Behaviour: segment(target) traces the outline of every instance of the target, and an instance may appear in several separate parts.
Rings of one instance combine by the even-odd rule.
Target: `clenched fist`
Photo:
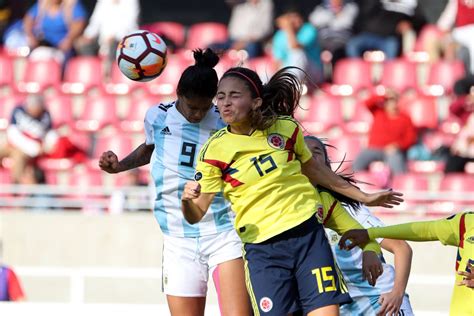
[[[185,185],[181,200],[190,200],[195,199],[199,197],[201,193],[201,187],[199,183],[195,181],[188,181]]]
[[[99,167],[103,170],[109,173],[117,173],[120,171],[119,168],[119,161],[117,155],[111,151],[107,151],[102,154],[99,160]]]

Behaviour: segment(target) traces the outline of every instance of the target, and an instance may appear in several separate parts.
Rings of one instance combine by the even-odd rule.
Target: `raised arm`
[[[381,309],[379,313],[382,315],[390,314],[388,315],[398,315],[400,307],[403,301],[411,269],[412,254],[412,250],[408,243],[401,240],[383,239],[381,243],[382,248],[394,254],[394,260],[395,274],[394,285],[391,291],[387,293],[381,294],[380,299]]]
[[[365,204],[369,206],[380,206],[390,208],[394,205],[398,205],[404,200],[400,197],[404,194],[390,190],[387,190],[369,194],[362,191],[339,176],[330,169],[321,158],[321,154],[316,158],[312,158],[302,164],[302,173],[307,176],[314,186],[319,185],[344,195]]]
[[[136,149],[123,159],[119,161],[115,153],[111,151],[104,152],[101,156],[99,160],[99,167],[103,170],[109,173],[117,173],[125,171],[139,167],[145,165],[149,163],[154,149],[154,145],[148,145],[145,143],[139,145]]]
[[[369,239],[384,238],[415,241],[439,241],[446,245],[457,246],[459,245],[459,222],[463,214],[458,214],[445,219],[431,221],[415,222],[383,227],[373,227],[366,230],[353,230],[345,233],[341,239],[339,244],[341,248],[351,249],[357,245],[366,243]],[[351,240],[351,244],[346,244],[346,240]]]

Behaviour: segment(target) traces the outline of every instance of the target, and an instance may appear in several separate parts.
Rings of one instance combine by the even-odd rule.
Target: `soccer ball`
[[[162,38],[156,34],[148,31],[138,30],[124,37],[118,45],[116,55],[118,66],[122,73],[131,80],[144,82],[149,81],[159,76],[165,68],[167,61],[167,48],[166,44]]]

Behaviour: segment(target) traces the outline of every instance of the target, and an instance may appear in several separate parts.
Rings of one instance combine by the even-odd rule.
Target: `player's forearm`
[[[139,146],[131,153],[126,157],[119,162],[118,171],[120,172],[140,167],[149,163],[154,149],[154,145],[147,145],[144,143]]]
[[[394,284],[392,291],[401,295],[405,293],[411,269],[412,253],[412,249],[407,243],[403,242],[393,250],[394,256],[395,275]]]
[[[319,185],[326,188],[346,196],[362,203],[366,202],[368,197],[367,194],[345,180],[341,177],[335,173],[328,167],[325,164],[322,160],[311,159],[311,160],[303,165],[303,173],[309,178],[313,185]]]
[[[370,239],[382,238],[386,238],[402,240],[421,241],[431,241],[440,240],[437,236],[436,229],[436,221],[426,221],[424,222],[419,222],[402,224],[390,226],[380,227],[374,227],[367,229]]]
[[[182,200],[182,210],[184,218],[185,218],[188,223],[193,224],[197,223],[202,219],[206,212],[202,210],[199,206],[194,203],[193,200]]]
[[[365,203],[367,198],[367,194],[345,180],[341,177],[336,174],[329,168],[325,165],[317,164],[321,167],[318,167],[318,173],[317,180],[321,186],[325,187],[338,193],[360,202]]]

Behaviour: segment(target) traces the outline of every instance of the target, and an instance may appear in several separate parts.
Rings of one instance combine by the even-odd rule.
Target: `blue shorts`
[[[348,293],[342,275],[336,267],[332,253],[322,225],[317,221],[316,217],[312,217],[301,224],[264,242],[256,244],[244,243],[244,255],[247,286],[251,299],[255,315],[273,315],[280,316],[302,310],[305,314],[318,308],[330,305],[348,303],[352,301]]]

